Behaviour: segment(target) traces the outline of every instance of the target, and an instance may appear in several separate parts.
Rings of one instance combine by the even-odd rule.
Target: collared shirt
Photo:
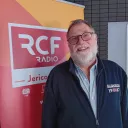
[[[76,69],[75,72],[78,77],[80,81],[81,86],[84,91],[86,94],[89,100],[93,110],[95,117],[97,117],[97,99],[96,90],[97,92],[96,87],[96,73],[97,61],[96,64],[91,67],[90,72],[90,83],[86,75],[81,69],[81,68],[76,65],[75,64]]]

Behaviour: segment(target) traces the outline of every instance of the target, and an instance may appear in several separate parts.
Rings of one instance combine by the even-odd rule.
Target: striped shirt
[[[97,63],[91,67],[90,72],[90,83],[86,75],[86,74],[80,69],[81,68],[76,65],[75,64],[76,69],[75,72],[78,77],[80,81],[80,83],[82,88],[86,94],[89,100],[93,110],[95,117],[97,117],[97,102],[96,87],[96,71]]]

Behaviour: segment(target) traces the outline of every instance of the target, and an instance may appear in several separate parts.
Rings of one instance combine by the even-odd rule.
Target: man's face
[[[97,52],[97,36],[92,29],[93,28],[91,28],[87,25],[83,23],[82,23],[72,26],[69,32],[68,37],[69,41],[68,39],[68,44],[70,51],[71,56],[74,62],[79,65],[82,66],[89,66],[91,61],[94,59],[95,59]],[[75,42],[76,42],[77,39],[77,43],[72,43]]]

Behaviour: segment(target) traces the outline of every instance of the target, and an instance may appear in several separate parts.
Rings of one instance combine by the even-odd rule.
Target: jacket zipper
[[[96,125],[99,126],[99,122],[97,118],[96,121]]]
[[[98,110],[99,106],[99,101],[98,92],[97,94],[97,113],[96,124],[97,128],[99,127],[99,108]],[[98,85],[98,82],[97,82],[102,71],[104,69],[100,69],[102,70],[99,72],[100,73],[96,75],[96,85]]]
[[[97,128],[99,127],[99,119],[98,121],[99,117],[98,104],[99,103],[98,98],[98,94],[97,97],[97,118],[96,118],[92,108],[91,105],[91,104],[87,96],[87,95],[83,90],[81,86],[80,87],[81,89],[84,93],[84,94],[86,97],[88,101],[93,114],[96,122],[95,123]],[[80,83],[79,79],[74,72],[73,74],[77,80],[80,86],[80,84]],[[98,79],[99,75],[100,75],[103,69],[101,69],[101,72],[100,70],[99,74],[96,75],[96,78]],[[98,80],[97,81],[96,79],[96,84],[97,86],[97,82]]]
[[[87,96],[87,95],[83,90],[81,86],[80,87],[82,91],[83,91],[85,96],[86,96],[87,99],[91,109],[94,116],[96,122],[96,126],[99,126],[99,122],[98,118],[97,118],[96,118],[92,108],[91,105],[91,104]],[[76,78],[80,86],[80,82],[77,76],[75,75]],[[98,108],[97,110],[97,117],[98,117]],[[98,76],[99,76],[99,75],[98,74]]]

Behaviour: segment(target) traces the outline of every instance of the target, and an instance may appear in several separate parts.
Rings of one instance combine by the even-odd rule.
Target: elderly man
[[[68,29],[67,36],[68,45],[70,50],[71,58],[67,61],[55,67],[51,72],[48,78],[46,85],[44,99],[43,107],[42,128],[128,128],[128,105],[127,82],[127,78],[126,74],[122,68],[115,63],[111,61],[105,60],[101,60],[97,54],[98,49],[97,42],[97,36],[93,27],[86,21],[79,19],[72,22]]]

